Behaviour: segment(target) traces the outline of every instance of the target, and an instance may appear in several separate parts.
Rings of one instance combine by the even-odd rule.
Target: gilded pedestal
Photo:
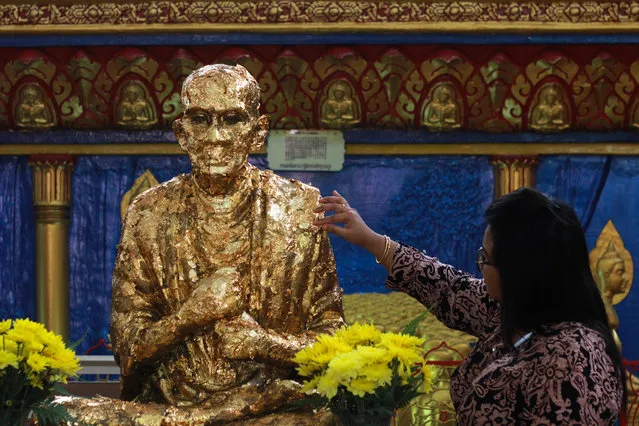
[[[69,297],[68,293],[69,273],[68,228],[71,193],[71,174],[73,165],[70,156],[33,156],[29,161],[33,175],[33,194],[36,222],[36,252],[37,320],[45,324],[47,328],[69,339]]]
[[[524,157],[496,156],[491,158],[494,169],[494,177],[495,197],[497,198],[522,187],[534,187],[535,183],[535,174],[538,163],[538,157],[534,156]]]

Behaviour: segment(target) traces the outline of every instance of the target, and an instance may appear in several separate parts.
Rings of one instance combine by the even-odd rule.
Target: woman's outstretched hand
[[[357,211],[349,205],[346,199],[340,195],[337,191],[333,191],[333,195],[321,198],[319,201],[319,206],[313,211],[317,213],[326,212],[332,212],[332,216],[327,216],[314,222],[314,225],[318,226],[343,238],[353,244],[361,246],[369,251],[379,260],[384,254],[386,246],[386,241],[385,237],[371,230],[363,220]],[[384,266],[389,267],[392,256],[386,256],[384,260]],[[393,251],[397,247],[397,243],[391,242]]]

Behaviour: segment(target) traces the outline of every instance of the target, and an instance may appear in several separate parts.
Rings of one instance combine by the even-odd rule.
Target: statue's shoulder
[[[165,211],[172,209],[176,206],[183,205],[179,202],[189,190],[189,175],[182,174],[167,181],[150,188],[138,195],[128,208],[126,216],[130,219],[148,217],[158,217]]]
[[[270,195],[283,201],[288,201],[289,204],[299,206],[300,201],[301,202],[315,208],[320,195],[319,189],[291,178],[286,178],[276,174],[271,170],[260,170],[260,179],[263,189],[267,190]]]

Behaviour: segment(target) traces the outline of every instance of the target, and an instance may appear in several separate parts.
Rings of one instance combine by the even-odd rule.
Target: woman
[[[487,227],[477,257],[477,266],[485,279],[479,280],[415,249],[395,242],[372,231],[339,193],[321,199],[317,212],[335,212],[331,215],[316,221],[317,225],[367,249],[390,271],[386,284],[389,288],[406,292],[427,306],[432,306],[437,318],[449,327],[472,334],[480,339],[474,349],[453,374],[449,385],[460,425],[530,424],[556,425],[561,424],[610,425],[615,423],[626,403],[625,374],[620,353],[614,343],[601,297],[590,271],[585,237],[574,210],[564,203],[551,200],[535,190],[520,189],[493,202],[486,212]]]

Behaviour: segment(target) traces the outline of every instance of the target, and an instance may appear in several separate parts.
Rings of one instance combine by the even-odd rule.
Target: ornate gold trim
[[[588,32],[607,31],[618,32],[639,31],[639,3],[625,0],[568,2],[557,0],[542,2],[532,0],[522,1],[479,0],[472,2],[401,0],[397,1],[379,0],[312,0],[305,2],[286,0],[271,2],[238,0],[225,2],[207,0],[183,1],[108,1],[86,0],[79,4],[68,0],[48,2],[33,0],[31,4],[24,4],[15,2],[0,2],[0,31],[7,33],[121,33],[170,31],[189,32],[334,32],[348,31],[429,32],[469,31],[496,32],[528,31],[543,32]]]
[[[19,35],[36,34],[40,35],[61,34],[102,34],[177,33],[329,33],[340,33],[344,32],[365,33],[463,33],[581,33],[585,34],[608,33],[639,33],[639,22],[590,23],[524,22],[456,22],[437,21],[433,22],[398,23],[394,22],[359,23],[332,23],[292,24],[283,23],[273,24],[247,24],[241,27],[233,24],[163,24],[103,25],[99,24],[87,25],[57,25],[53,24],[43,25],[0,25],[0,34],[6,33]]]
[[[494,193],[497,198],[523,187],[534,187],[535,183],[535,174],[538,163],[538,157],[534,156],[526,157],[516,157],[498,156],[491,159],[493,165],[494,175]]]
[[[639,143],[575,143],[521,144],[511,143],[505,144],[485,143],[463,144],[346,144],[346,155],[485,155],[496,156],[501,155],[512,156],[557,155],[607,155],[630,156],[639,155]],[[32,155],[36,154],[53,155],[184,155],[178,144],[166,143],[156,144],[4,144],[0,144],[0,155]],[[264,148],[254,154],[266,154]]]
[[[36,312],[38,321],[44,323],[46,327],[68,339],[69,335],[69,264],[68,227],[71,199],[71,177],[73,165],[70,159],[45,158],[37,158],[29,162],[32,169],[33,181],[33,198],[35,210],[36,228],[36,291],[37,295]]]

